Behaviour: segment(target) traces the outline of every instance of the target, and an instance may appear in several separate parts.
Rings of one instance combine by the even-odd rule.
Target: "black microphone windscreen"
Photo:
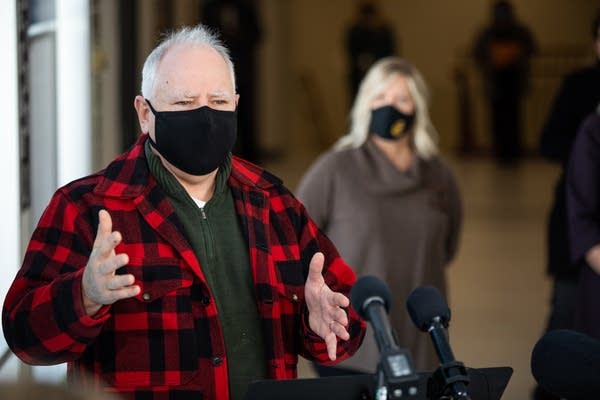
[[[568,399],[589,399],[600,398],[600,342],[584,334],[570,330],[555,330],[547,333],[534,346],[531,357],[531,368],[532,374],[540,386],[549,392]]]
[[[432,286],[420,286],[412,291],[407,300],[407,309],[413,323],[422,331],[427,331],[432,320],[437,317],[441,317],[441,322],[445,327],[450,320],[451,312],[443,296],[438,289]]]
[[[364,307],[365,303],[368,299],[377,297],[381,298],[387,312],[389,313],[391,301],[391,293],[387,285],[380,279],[374,276],[364,276],[357,280],[357,281],[353,286],[350,293],[351,302],[354,308],[363,319],[368,319],[364,311],[365,311]]]

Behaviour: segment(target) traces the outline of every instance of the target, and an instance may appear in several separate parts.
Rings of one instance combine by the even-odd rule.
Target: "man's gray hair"
[[[235,77],[234,66],[228,50],[223,43],[216,32],[203,25],[199,24],[191,27],[183,27],[166,35],[159,45],[155,47],[145,60],[142,72],[141,92],[143,97],[148,98],[152,98],[156,81],[156,72],[160,62],[168,50],[175,45],[184,44],[195,46],[206,46],[214,49],[223,57],[230,70],[232,81],[235,89]]]

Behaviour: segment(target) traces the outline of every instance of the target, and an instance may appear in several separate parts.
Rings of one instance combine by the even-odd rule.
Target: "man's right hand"
[[[99,224],[93,248],[83,274],[82,283],[82,294],[85,310],[88,315],[93,315],[104,305],[111,304],[119,300],[136,296],[140,291],[140,286],[134,285],[135,281],[133,274],[117,275],[115,271],[129,262],[128,254],[115,254],[115,247],[123,240],[119,231],[112,231],[112,221],[109,213],[102,209],[99,213]]]

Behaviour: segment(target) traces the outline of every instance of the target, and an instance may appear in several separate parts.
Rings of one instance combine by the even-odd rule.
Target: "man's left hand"
[[[326,342],[329,359],[333,361],[336,359],[337,337],[347,341],[350,337],[346,329],[348,325],[348,317],[343,307],[348,307],[350,303],[348,298],[342,294],[331,290],[325,282],[322,273],[324,262],[324,255],[318,251],[312,258],[310,264],[308,277],[305,284],[305,299],[309,313],[309,327]]]

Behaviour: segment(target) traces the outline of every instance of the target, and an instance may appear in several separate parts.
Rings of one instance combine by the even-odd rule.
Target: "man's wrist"
[[[98,312],[102,306],[102,304],[99,304],[93,301],[86,295],[82,287],[82,298],[84,309],[86,313],[88,316],[92,316]]]

